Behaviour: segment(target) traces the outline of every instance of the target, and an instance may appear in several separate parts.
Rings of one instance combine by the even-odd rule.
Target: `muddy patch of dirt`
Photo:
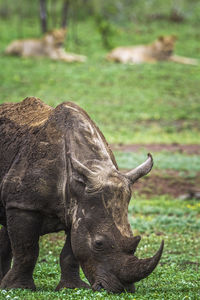
[[[177,198],[183,199],[189,199],[196,198],[200,193],[200,174],[199,172],[195,178],[188,178],[180,176],[178,172],[170,170],[160,171],[155,170],[151,172],[149,176],[144,177],[134,184],[133,193],[135,192],[144,195],[148,197],[159,195],[167,194]]]
[[[116,151],[129,152],[137,152],[146,150],[144,151],[148,152],[158,152],[162,151],[177,152],[186,154],[191,155],[200,155],[200,145],[196,144],[192,144],[188,145],[184,144],[178,144],[174,143],[172,144],[137,144],[123,145],[117,144],[119,145],[111,145],[112,150]]]
[[[197,173],[195,178],[187,178],[187,176],[180,176],[179,172],[172,170],[154,170],[156,171],[151,171],[150,175],[143,178],[136,182],[134,186],[134,191],[140,194],[143,194],[149,197],[155,195],[169,194],[174,197],[179,197],[184,200],[185,199],[200,198],[200,173]],[[119,145],[111,145],[112,150],[116,151],[127,152],[137,152],[141,151],[152,152],[162,152],[160,151],[177,152],[182,153],[188,155],[200,155],[200,144],[191,144],[189,145],[172,143],[174,144],[141,144]]]

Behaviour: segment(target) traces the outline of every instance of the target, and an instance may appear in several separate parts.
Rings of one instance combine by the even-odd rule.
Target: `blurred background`
[[[162,268],[157,270],[148,280],[139,284],[139,295],[145,300],[144,292],[151,284],[150,299],[187,299],[197,299],[200,288],[199,281],[200,241],[199,237],[200,223],[200,97],[200,66],[184,65],[171,62],[160,62],[153,64],[128,65],[105,61],[106,54],[113,48],[120,46],[138,45],[152,43],[158,36],[174,34],[178,38],[174,49],[175,54],[200,60],[200,0],[88,0],[50,0],[42,1],[14,0],[0,1],[0,103],[21,101],[28,96],[38,97],[46,103],[55,106],[64,101],[72,101],[84,108],[100,128],[113,149],[120,168],[126,170],[134,167],[145,160],[147,152],[152,152],[154,159],[154,169],[150,174],[135,185],[134,198],[131,202],[129,217],[134,233],[144,235],[144,243],[150,240],[154,244],[140,250],[144,255],[159,245],[159,235],[166,240],[166,246]],[[68,27],[65,45],[66,51],[88,56],[87,62],[70,64],[45,58],[23,58],[5,55],[4,50],[9,43],[16,39],[41,38],[44,32],[64,26]],[[45,249],[50,249],[53,244],[52,239],[44,241],[42,256],[46,255]],[[45,282],[44,275],[36,269],[37,281],[41,286]],[[51,280],[56,280],[57,268],[52,265],[51,270],[56,270]],[[64,241],[62,235],[59,240]],[[156,286],[159,280],[160,287]],[[49,260],[53,260],[52,255]],[[168,289],[169,284],[172,288]]]
[[[200,35],[199,31],[200,17],[200,6],[198,1],[194,0],[171,1],[153,0],[143,1],[131,0],[117,1],[79,0],[75,1],[65,0],[47,0],[35,1],[21,0],[14,2],[10,0],[5,1],[0,0],[0,17],[1,39],[0,48],[1,54],[1,101],[19,101],[28,96],[36,96],[48,103],[55,106],[62,101],[71,100],[81,105],[95,120],[111,143],[156,142],[196,143],[199,139],[199,67],[181,65],[173,63],[145,64],[132,66],[109,63],[104,59],[110,49],[122,45],[135,45],[153,42],[158,36],[163,35],[175,34],[178,38],[175,50],[176,54],[194,58],[200,58]],[[88,61],[84,64],[65,64],[61,62],[53,62],[47,59],[20,59],[16,57],[5,57],[2,52],[10,42],[16,39],[37,38],[42,36],[43,28],[41,20],[41,3],[46,3],[46,31],[61,27],[64,21],[68,30],[65,45],[67,51],[87,55]]]

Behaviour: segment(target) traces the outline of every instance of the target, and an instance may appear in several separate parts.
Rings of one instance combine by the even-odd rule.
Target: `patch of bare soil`
[[[185,199],[200,198],[200,173],[194,178],[188,178],[180,176],[178,172],[171,170],[160,171],[155,171],[151,171],[150,175],[143,178],[134,184],[133,192],[146,195],[148,197],[159,195],[167,194],[176,197],[180,197],[180,199]]]
[[[188,144],[190,145],[182,144],[178,144],[174,143],[172,144],[139,144],[123,145],[117,144],[119,145],[111,145],[112,150],[126,152],[137,152],[142,150],[146,150],[148,152],[158,152],[163,151],[176,152],[192,155],[197,154],[195,155],[200,155],[200,145],[198,144]]]

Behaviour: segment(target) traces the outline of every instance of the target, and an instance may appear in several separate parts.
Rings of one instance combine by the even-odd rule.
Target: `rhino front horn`
[[[161,257],[163,251],[164,245],[164,241],[162,241],[160,248],[154,256],[150,258],[144,259],[138,259],[138,258],[134,256],[128,260],[127,260],[125,265],[123,269],[123,273],[122,277],[125,282],[129,283],[133,283],[141,280],[145,278],[153,272],[153,271],[156,267]]]
[[[148,152],[148,157],[146,161],[134,169],[125,174],[132,183],[136,182],[140,177],[144,176],[150,172],[153,166],[153,158],[151,154],[149,153]]]

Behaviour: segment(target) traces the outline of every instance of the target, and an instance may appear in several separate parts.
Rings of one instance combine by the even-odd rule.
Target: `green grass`
[[[106,51],[102,46],[100,36],[96,30],[92,19],[77,23],[77,29],[79,41],[78,45],[74,43],[72,32],[69,27],[69,37],[66,43],[67,50],[87,55],[89,60],[84,64],[70,64],[59,62],[54,62],[47,59],[21,59],[17,57],[7,57],[3,55],[3,51],[8,43],[14,39],[22,37],[39,36],[39,27],[35,20],[23,21],[23,27],[19,27],[19,20],[15,18],[7,20],[0,20],[1,36],[0,49],[1,53],[0,60],[1,69],[0,73],[1,91],[0,103],[7,101],[19,101],[28,96],[34,96],[39,97],[48,104],[55,106],[64,101],[73,101],[82,106],[97,123],[110,143],[139,143],[160,142],[169,143],[173,142],[182,143],[199,143],[200,139],[200,105],[199,96],[200,92],[199,75],[200,67],[189,66],[165,62],[151,65],[145,64],[134,66],[110,63],[105,60]],[[152,42],[158,35],[176,33],[179,37],[175,53],[186,56],[200,58],[198,32],[198,27],[191,23],[176,24],[163,21],[161,23],[157,22],[149,22],[148,26],[141,23],[131,24],[122,28],[117,28],[113,41],[113,46]]]
[[[169,233],[173,234],[180,233],[184,234],[187,232],[196,232],[197,234],[200,227],[200,222],[199,218],[200,208],[200,203],[194,200],[189,202],[184,201],[180,200],[174,200],[168,196],[164,196],[156,197],[152,199],[148,200],[143,197],[142,199],[137,196],[134,202],[134,206],[129,208],[130,222],[132,226],[136,231],[141,232],[145,234],[152,234],[155,232],[159,232],[161,231],[165,233],[164,235]]]
[[[59,254],[64,242],[64,233],[47,235],[41,238],[40,243],[40,255],[35,270],[34,275],[37,291],[33,293],[25,290],[0,291],[0,299],[22,299],[24,300],[41,299],[111,299],[115,300],[122,299],[198,299],[200,296],[200,272],[199,268],[200,260],[200,251],[199,253],[200,241],[199,235],[200,225],[199,217],[200,211],[200,204],[196,201],[183,201],[170,198],[166,196],[156,197],[147,200],[143,197],[132,199],[129,208],[129,218],[134,234],[141,234],[142,238],[137,251],[136,255],[142,258],[150,256],[157,250],[162,239],[166,241],[163,255],[160,264],[150,276],[136,284],[136,294],[123,293],[119,295],[109,294],[104,291],[95,293],[90,290],[83,290],[79,289],[73,290],[65,289],[59,292],[53,292],[59,280],[60,271],[58,263],[59,259]],[[83,273],[81,273],[82,278],[84,279]]]

